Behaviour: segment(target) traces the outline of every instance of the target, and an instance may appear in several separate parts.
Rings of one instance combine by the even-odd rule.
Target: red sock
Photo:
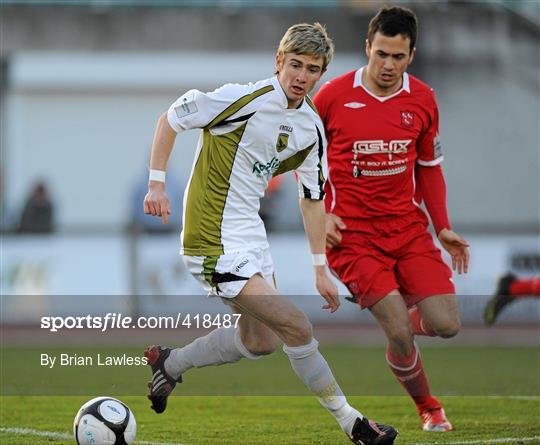
[[[509,291],[511,295],[516,297],[523,296],[540,296],[540,277],[536,278],[528,279],[519,279],[512,282],[509,287]]]
[[[417,307],[416,306],[408,310],[409,315],[412,325],[412,331],[414,335],[432,336],[436,336],[436,334],[431,328],[428,324],[423,321]]]
[[[418,412],[421,413],[428,409],[436,409],[441,407],[439,401],[431,395],[427,378],[423,369],[422,361],[416,343],[410,355],[405,357],[392,354],[387,348],[386,358],[391,370],[402,385],[415,402]]]

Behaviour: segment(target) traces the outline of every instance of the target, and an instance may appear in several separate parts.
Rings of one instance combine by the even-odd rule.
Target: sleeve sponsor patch
[[[440,140],[438,134],[434,139],[434,159],[436,159],[442,156],[442,148]]]
[[[194,98],[187,99],[189,98],[184,97],[180,103],[174,107],[175,113],[178,118],[183,118],[194,113],[199,112]]]

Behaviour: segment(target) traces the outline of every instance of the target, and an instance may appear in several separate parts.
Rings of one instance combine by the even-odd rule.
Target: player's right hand
[[[338,245],[342,240],[341,230],[346,229],[346,225],[339,216],[330,213],[326,215],[326,247],[329,249],[334,247]]]
[[[326,304],[322,306],[323,309],[328,310],[332,313],[336,311],[339,308],[340,304],[338,293],[338,289],[334,282],[330,279],[326,273],[326,266],[318,266],[320,267],[315,267],[316,271],[316,287],[320,295],[326,300]]]
[[[150,181],[149,185],[149,189],[144,199],[144,213],[150,215],[162,217],[162,223],[167,225],[168,217],[171,214],[169,200],[165,190],[165,184],[157,181]]]

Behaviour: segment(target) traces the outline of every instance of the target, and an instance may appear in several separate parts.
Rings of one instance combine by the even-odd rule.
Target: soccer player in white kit
[[[308,95],[333,57],[333,45],[324,28],[317,24],[295,24],[283,35],[276,57],[276,76],[248,85],[228,84],[210,93],[191,90],[184,94],[159,118],[151,152],[149,190],[144,201],[145,213],[160,216],[166,224],[170,208],[164,185],[167,163],[177,132],[197,128],[202,130],[184,200],[181,254],[189,270],[211,295],[220,297],[236,314],[241,314],[238,327],[221,327],[181,348],[172,349],[152,345],[144,351],[153,372],[149,398],[158,414],[165,410],[168,397],[183,374],[191,368],[235,362],[243,358],[255,360],[273,352],[281,342],[297,375],[332,415],[353,443],[364,445],[392,445],[398,432],[392,427],[370,421],[348,403],[312,335],[312,327],[305,314],[288,300],[278,295],[273,283],[274,270],[263,223],[258,213],[259,201],[272,177],[293,169],[297,172],[301,211],[313,258],[317,290],[326,301],[323,308],[334,312],[339,307],[338,290],[326,273],[325,243],[324,174],[326,141],[322,124]]]

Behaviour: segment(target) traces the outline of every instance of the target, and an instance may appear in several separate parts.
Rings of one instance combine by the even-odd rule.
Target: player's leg
[[[220,327],[180,348],[172,349],[169,356],[164,362],[166,372],[172,377],[176,379],[192,368],[198,368],[236,362],[243,358],[256,360],[265,355],[271,354],[279,344],[279,339],[272,330],[254,317],[238,308],[234,304],[229,304],[234,312],[240,316],[237,326]]]
[[[484,314],[484,319],[487,325],[492,325],[505,307],[509,304],[513,302],[518,298],[529,296],[540,296],[540,277],[536,277],[528,279],[518,279],[513,273],[508,273],[499,278],[496,291],[494,295],[489,301],[486,306]]]
[[[423,299],[417,303],[417,309],[419,317],[419,327],[429,333],[428,335],[437,336],[444,338],[450,338],[455,336],[459,331],[461,326],[460,321],[459,308],[456,296],[452,294],[448,295],[434,295],[427,298]]]
[[[422,224],[411,226],[409,237],[410,241],[403,243],[402,253],[396,264],[396,277],[400,284],[406,304],[410,306],[417,305],[409,311],[412,330],[415,335],[436,335],[447,338],[456,335],[460,327],[459,311],[454,286],[451,280],[451,270],[443,261],[440,251],[435,245],[431,236]],[[425,403],[417,403],[417,407],[423,423],[423,430],[442,432],[449,431],[453,428],[448,420],[440,403],[427,392]],[[422,368],[421,374],[426,383],[426,389],[429,390],[425,373]]]
[[[413,333],[417,335],[438,336],[448,338],[456,335],[460,327],[459,309],[455,294],[455,288],[451,279],[453,273],[443,259],[440,251],[434,243],[431,235],[427,230],[427,223],[420,222],[413,224],[404,232],[402,242],[403,246],[396,264],[396,276],[409,309]]]
[[[400,229],[399,233],[404,235],[401,240],[395,238],[396,228],[390,222],[387,226],[389,236],[380,236],[380,224],[375,228],[366,226],[362,232],[343,232],[342,244],[326,252],[330,266],[348,288],[356,301],[363,308],[369,308],[382,327],[388,339],[387,361],[393,373],[414,401],[420,414],[437,410],[443,412],[439,402],[431,394],[418,349],[413,340],[412,326],[405,302],[397,289],[401,288],[401,282],[396,274],[397,262],[395,252],[385,255],[385,251],[399,250],[417,236],[414,232],[410,235],[411,229],[415,230],[416,224],[399,219],[396,223],[405,225],[409,230]]]
[[[227,302],[233,311],[241,314],[240,320],[237,326],[220,327],[180,348],[172,349],[160,346],[151,346],[144,352],[152,371],[152,380],[149,385],[152,407],[158,414],[165,410],[168,397],[177,383],[182,381],[182,374],[190,369],[235,362],[243,358],[256,359],[275,350],[279,342],[278,338],[269,328],[249,314],[244,314],[231,301],[239,293],[251,275],[263,271],[268,271],[270,280],[272,269],[270,254],[259,250],[238,255],[224,255],[213,257],[184,257],[187,266],[194,276],[212,296],[218,294]],[[236,275],[232,273],[241,263],[243,276]],[[248,344],[243,343],[248,339]]]
[[[397,291],[398,285],[393,272],[395,260],[389,256],[385,255],[373,242],[379,233],[367,224],[364,231],[342,231],[343,240],[338,246],[327,250],[327,257],[331,270],[347,287],[352,295],[350,301],[357,303],[363,308],[370,308],[390,293],[394,296],[389,298],[396,301],[397,309],[389,314],[389,318],[384,315],[384,310],[379,313],[383,325],[387,327],[389,339],[389,349],[393,350],[396,355],[410,355],[414,345],[406,309]],[[392,319],[396,322],[391,323]]]
[[[533,296],[540,297],[540,277],[529,278],[519,279],[515,278],[508,286],[509,290],[509,295],[515,298],[520,297]]]
[[[455,336],[458,332],[460,328],[460,321],[458,303],[455,295],[434,295],[419,301],[416,307],[408,311],[414,327],[413,329],[416,335],[421,335],[438,336],[444,338],[449,338]],[[452,426],[446,417],[444,410],[439,403],[434,403],[432,407],[419,411],[422,418],[424,431],[430,431],[443,432],[452,430]]]
[[[256,251],[229,258],[219,258],[214,270],[219,270],[218,274],[212,277],[220,283],[212,283],[219,286],[219,292],[223,302],[229,306],[233,312],[240,315],[239,320],[236,326],[218,328],[206,335],[183,347],[172,350],[170,356],[165,363],[166,370],[172,376],[176,378],[191,368],[232,363],[244,358],[255,360],[264,355],[271,354],[280,343],[276,334],[263,323],[245,311],[235,303],[235,296],[239,294],[249,281],[249,275],[257,275],[264,272],[266,281],[273,289],[273,265],[269,251]],[[247,275],[244,279],[231,273],[242,263],[242,271]]]
[[[276,292],[261,276],[254,275],[234,300],[235,305],[263,322],[277,334],[284,344],[283,350],[288,356],[294,371],[309,389],[314,393],[321,404],[332,414],[343,430],[355,444],[392,444],[397,433],[392,427],[372,423],[360,413],[349,405],[341,389],[336,381],[328,364],[318,349],[318,342],[312,337],[312,328],[307,316],[290,301],[280,296]]]
[[[149,346],[145,352],[145,356],[152,367],[153,377],[149,383],[150,393],[149,398],[152,403],[152,408],[159,414],[166,409],[167,399],[177,383],[182,382],[182,375],[190,369],[234,363],[243,358],[255,360],[273,352],[279,344],[279,339],[267,326],[252,316],[237,309],[233,311],[241,315],[237,326],[220,327],[182,347],[172,349],[160,346]]]
[[[396,260],[391,256],[383,253],[383,246],[373,246],[379,241],[377,232],[371,233],[344,232],[344,239],[338,249],[332,249],[328,256],[331,267],[349,289],[359,304],[364,308],[368,307],[385,332],[388,341],[387,352],[387,361],[391,370],[415,402],[419,412],[438,406],[438,402],[431,395],[418,350],[414,342],[411,323],[405,302],[397,289],[400,287],[395,272]],[[384,238],[380,241],[383,245],[388,238]]]
[[[407,309],[402,297],[396,289],[369,308],[370,310],[384,330],[388,340],[386,359],[390,369],[414,401],[419,413],[440,408],[440,403],[431,394],[429,386],[418,347],[414,341]]]

